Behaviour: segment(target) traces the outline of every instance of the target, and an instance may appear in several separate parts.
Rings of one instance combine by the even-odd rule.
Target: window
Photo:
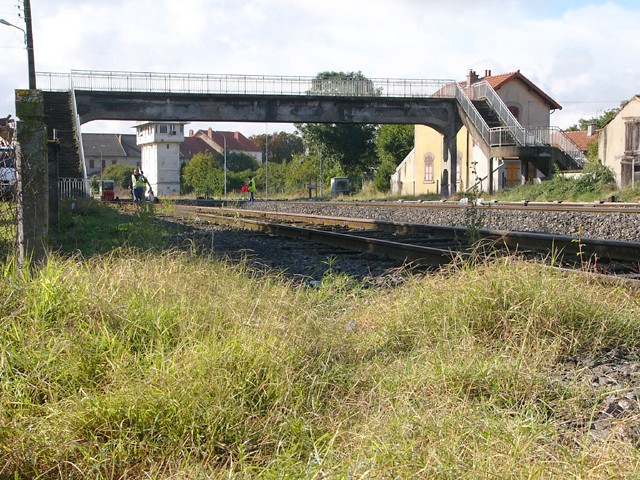
[[[509,111],[510,111],[515,118],[515,119],[519,121],[520,119],[519,120],[520,109],[516,106],[508,106]]]
[[[158,126],[158,133],[167,133],[167,125],[165,124]]]
[[[633,119],[625,122],[625,155],[631,155],[636,154],[640,152],[640,119]]]
[[[424,156],[424,182],[434,182],[434,155],[431,153],[426,153]]]

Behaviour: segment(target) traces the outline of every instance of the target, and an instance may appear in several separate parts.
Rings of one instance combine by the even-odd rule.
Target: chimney
[[[491,75],[491,71],[490,69],[486,69],[484,75],[484,77],[490,77]]]
[[[587,125],[587,136],[593,136],[596,132],[596,124],[591,124]]]
[[[467,77],[467,85],[469,86],[477,82],[479,78],[477,74],[474,70],[469,70],[469,73]]]
[[[195,130],[191,129],[189,131],[189,137],[193,137],[194,135],[194,131]]]
[[[213,131],[211,127],[209,127],[207,132],[207,136],[210,138],[213,138]]]
[[[236,140],[239,140],[239,132],[235,131],[237,132],[234,132],[234,135],[233,135]]]

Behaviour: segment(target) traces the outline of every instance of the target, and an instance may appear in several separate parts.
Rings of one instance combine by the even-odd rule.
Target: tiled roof
[[[195,137],[185,137],[184,142],[180,144],[180,152],[181,156],[185,158],[190,159],[197,154],[209,152],[215,157],[219,153],[208,144],[203,139],[194,136]]]
[[[553,109],[561,110],[562,106],[560,105],[527,78],[518,70],[516,72],[484,77],[483,80],[485,80],[491,85],[494,90],[499,90],[506,82],[513,80],[518,80],[522,82],[533,91],[545,100],[546,103]]]
[[[208,132],[203,130],[199,130],[196,135],[202,135],[206,136],[210,133],[210,137],[215,144],[222,148],[226,142],[227,151],[254,152],[261,152],[261,149],[253,142],[239,132],[223,131],[212,131]]]
[[[565,135],[571,140],[579,147],[581,151],[587,151],[589,144],[597,139],[597,135],[588,135],[588,133],[585,129],[580,131],[564,131]]]
[[[513,72],[495,75],[489,75],[479,78],[479,81],[486,81],[494,90],[498,90],[509,81],[517,80],[522,82],[531,90],[543,99],[548,104],[550,108],[559,110],[563,108],[554,100],[527,78],[518,70]],[[467,85],[467,81],[461,82],[459,83],[463,88]]]

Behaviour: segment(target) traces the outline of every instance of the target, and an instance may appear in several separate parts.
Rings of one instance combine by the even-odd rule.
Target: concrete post
[[[48,159],[46,153],[46,129],[44,123],[44,105],[42,92],[38,90],[16,90],[16,116],[21,120],[17,122],[17,149],[16,153],[18,192],[18,260],[21,265],[31,262],[40,264],[45,258],[49,232],[49,200],[48,177]]]
[[[457,174],[459,166],[457,163],[457,137],[455,133],[449,137],[447,146],[448,150],[448,154],[450,162],[450,194],[453,195],[457,192]]]

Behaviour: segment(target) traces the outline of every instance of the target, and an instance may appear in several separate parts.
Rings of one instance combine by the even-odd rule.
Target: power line
[[[559,103],[564,104],[596,104],[611,103],[620,102],[624,100],[608,100],[588,101],[565,101],[559,100]]]

